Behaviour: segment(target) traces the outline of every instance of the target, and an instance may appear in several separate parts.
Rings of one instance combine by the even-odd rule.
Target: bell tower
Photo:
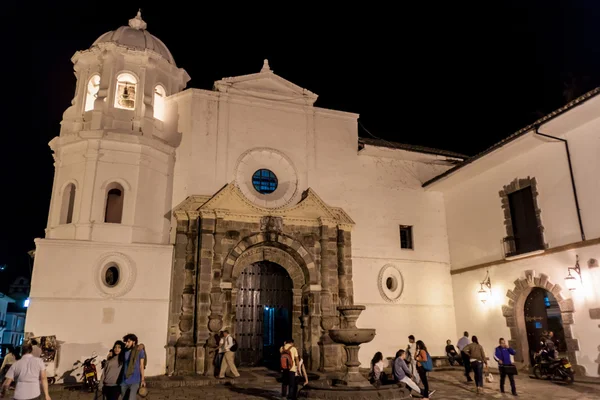
[[[76,52],[72,60],[77,81],[75,95],[61,122],[60,136],[49,142],[55,157],[55,176],[46,237],[54,239],[88,240],[127,243],[167,243],[170,220],[172,176],[175,147],[178,143],[176,106],[169,101],[169,96],[182,91],[190,78],[184,70],[177,67],[173,57],[164,43],[147,31],[147,25],[139,12],[128,24],[99,37],[88,50]]]

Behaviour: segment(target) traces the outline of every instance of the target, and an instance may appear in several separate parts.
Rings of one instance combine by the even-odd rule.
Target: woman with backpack
[[[433,369],[433,365],[431,357],[428,352],[427,348],[422,340],[418,340],[416,343],[416,353],[415,358],[417,361],[417,370],[422,383],[423,383],[423,389],[421,393],[424,399],[428,399],[430,395],[434,393],[435,390],[430,392],[427,377],[427,373]]]

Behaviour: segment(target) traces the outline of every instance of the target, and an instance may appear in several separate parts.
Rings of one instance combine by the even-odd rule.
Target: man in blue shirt
[[[504,367],[513,365],[512,361],[511,356],[516,354],[515,350],[509,347],[504,338],[499,338],[499,346],[495,350],[494,359],[498,362],[500,374],[500,389],[501,393],[504,393],[504,387],[506,376],[508,375],[511,387],[511,391],[514,396],[517,396],[516,387],[514,377],[512,373],[508,373]]]
[[[136,335],[132,334],[127,334],[123,339],[126,349],[124,355],[123,371],[122,373],[123,379],[121,385],[122,400],[135,400],[137,397],[137,393],[140,387],[145,387],[145,369],[146,355],[145,350],[138,345],[138,339]],[[126,396],[128,390],[129,394]]]

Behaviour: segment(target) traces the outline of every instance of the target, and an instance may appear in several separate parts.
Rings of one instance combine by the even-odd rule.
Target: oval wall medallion
[[[386,302],[395,303],[399,301],[402,295],[404,287],[404,282],[402,274],[399,268],[392,264],[386,264],[381,269],[378,276],[378,285],[379,291],[382,297]]]
[[[103,297],[117,297],[122,296],[131,290],[135,281],[137,273],[135,263],[130,257],[123,253],[117,252],[110,252],[102,255],[96,262],[95,268],[93,270],[93,277],[95,285],[97,289]]]

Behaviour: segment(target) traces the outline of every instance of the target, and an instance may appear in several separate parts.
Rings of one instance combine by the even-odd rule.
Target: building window
[[[154,92],[154,118],[159,120],[164,121],[165,115],[165,103],[166,91],[162,85],[156,85]]]
[[[537,205],[537,195],[536,182],[534,178],[528,178],[526,179],[519,179],[506,186],[500,193],[504,210],[507,236],[503,239],[504,245],[505,256],[509,257],[545,249],[543,237],[543,228],[541,224],[540,211]]]
[[[121,73],[117,78],[117,80],[114,107],[122,109],[133,110],[135,107],[135,103],[137,80],[132,74],[126,73]]]
[[[272,193],[276,190],[278,185],[278,181],[276,175],[271,171],[267,169],[259,169],[253,174],[252,179],[252,183],[255,190],[262,194],[268,194]]]
[[[119,279],[120,271],[118,266],[114,264],[109,266],[106,270],[104,274],[104,284],[109,287],[113,287],[117,285],[119,283]]]
[[[63,192],[60,219],[59,224],[68,224],[72,223],[73,217],[74,208],[76,192],[76,188],[74,184],[70,182],[66,187]]]
[[[121,185],[114,183],[109,187],[107,194],[104,223],[121,223],[122,219],[123,210],[124,202],[124,191]]]
[[[401,249],[414,249],[413,244],[413,233],[412,226],[400,225],[400,239]]]
[[[89,111],[94,109],[94,103],[97,97],[100,85],[100,76],[96,74],[89,79],[87,86],[87,90],[86,94],[84,111]]]

